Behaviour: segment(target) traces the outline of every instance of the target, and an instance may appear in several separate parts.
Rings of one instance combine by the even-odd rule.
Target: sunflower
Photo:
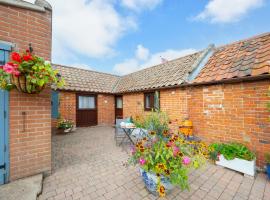
[[[169,131],[168,130],[164,130],[163,132],[163,136],[166,137],[169,135]]]
[[[159,163],[157,166],[157,168],[161,170],[165,170],[166,168],[166,167],[163,163]]]
[[[165,195],[165,187],[161,185],[159,185],[157,191],[158,192],[160,197],[164,197]]]
[[[165,174],[169,176],[170,174],[170,170],[168,169],[166,169],[164,170]]]
[[[149,134],[153,136],[154,134],[155,136],[156,132],[152,130],[152,131],[149,132]]]

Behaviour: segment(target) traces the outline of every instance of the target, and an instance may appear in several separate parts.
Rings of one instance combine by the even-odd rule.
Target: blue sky
[[[218,45],[229,43],[234,41],[270,31],[270,0],[153,0],[56,0],[58,1],[48,0],[52,5],[54,10],[53,23],[53,63],[62,64],[116,74],[125,74],[160,63],[162,57],[168,60],[205,48],[211,43]]]

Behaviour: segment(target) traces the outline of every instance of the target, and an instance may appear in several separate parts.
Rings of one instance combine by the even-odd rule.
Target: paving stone
[[[181,200],[185,199],[190,200],[197,200],[201,199],[208,200],[228,200],[233,199],[237,200],[254,199],[270,200],[270,185],[265,176],[260,174],[255,179],[250,179],[236,172],[217,166],[208,163],[204,168],[197,170],[191,172],[189,177],[190,191],[182,191],[178,188],[176,188],[164,198],[155,197],[147,191],[138,171],[138,167],[131,166],[126,167],[122,164],[128,160],[129,143],[120,147],[116,146],[114,140],[114,130],[109,127],[94,127],[92,128],[78,128],[76,132],[66,135],[57,135],[52,137],[53,153],[53,172],[51,176],[45,178],[43,185],[43,192],[38,200],[53,200],[57,199],[66,200],[113,200],[155,200],[159,199],[164,200]]]

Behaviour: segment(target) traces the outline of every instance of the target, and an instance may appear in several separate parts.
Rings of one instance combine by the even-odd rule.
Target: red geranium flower
[[[21,62],[21,58],[19,54],[20,53],[15,52],[14,51],[11,55],[12,60],[20,63]]]
[[[24,55],[23,58],[24,61],[28,61],[33,59],[31,55],[29,53],[28,55]]]

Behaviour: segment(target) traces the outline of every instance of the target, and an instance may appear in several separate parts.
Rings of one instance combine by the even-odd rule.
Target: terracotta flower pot
[[[45,85],[41,87],[40,87],[29,82],[24,74],[23,74],[19,76],[18,77],[14,75],[12,75],[12,79],[11,80],[12,82],[16,87],[19,92],[31,94],[37,94],[41,92],[45,87]]]

